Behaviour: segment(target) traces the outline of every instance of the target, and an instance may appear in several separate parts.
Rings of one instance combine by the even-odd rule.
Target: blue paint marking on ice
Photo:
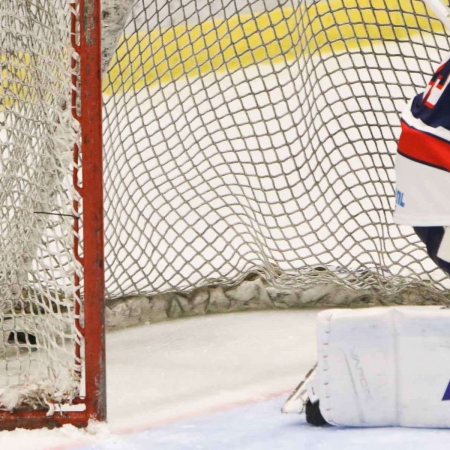
[[[449,430],[390,428],[366,429],[337,428],[333,427],[314,428],[306,424],[304,416],[292,415],[284,415],[279,412],[286,397],[282,397],[250,405],[240,406],[230,411],[214,413],[210,415],[188,420],[127,436],[111,436],[107,441],[91,446],[79,448],[78,450],[187,450],[196,449],[219,450],[361,450],[425,450],[431,448],[435,450],[448,450]]]

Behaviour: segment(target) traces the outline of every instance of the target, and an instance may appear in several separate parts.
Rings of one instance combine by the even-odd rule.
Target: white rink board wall
[[[177,4],[137,0],[104,83],[107,293],[110,299],[133,295],[150,295],[191,290],[207,285],[231,286],[250,273],[258,273],[266,284],[282,291],[335,283],[379,294],[395,293],[406,286],[422,286],[441,291],[449,287],[445,274],[432,264],[410,228],[399,228],[391,223],[394,200],[394,160],[399,129],[399,115],[407,99],[422,89],[449,47],[439,21],[430,19],[421,2],[338,1],[265,4],[245,1],[224,10],[218,2]]]

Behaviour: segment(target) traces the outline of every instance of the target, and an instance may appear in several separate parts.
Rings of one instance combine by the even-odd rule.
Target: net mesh
[[[78,139],[78,126],[72,115],[72,74],[71,61],[73,54],[70,38],[71,11],[76,5],[64,0],[7,0],[0,3],[0,276],[0,410],[10,410],[17,407],[52,408],[57,404],[69,402],[80,390],[81,360],[76,354],[75,341],[81,342],[81,337],[75,326],[75,305],[80,303],[75,277],[81,275],[80,265],[74,257],[73,202],[78,198],[72,184],[73,148]]]
[[[285,289],[335,282],[355,289],[394,292],[419,283],[442,292],[450,286],[445,274],[434,266],[410,228],[399,228],[391,222],[394,203],[394,160],[399,129],[399,115],[409,98],[422,89],[450,46],[440,21],[431,18],[420,0],[331,0],[294,2],[247,0],[232,2],[135,0],[104,84],[104,108],[107,288],[109,297],[187,290],[210,284],[234,284],[253,271],[262,275],[270,284]]]

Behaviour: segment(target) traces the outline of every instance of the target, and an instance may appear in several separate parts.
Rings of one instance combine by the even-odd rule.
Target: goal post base
[[[0,431],[11,431],[17,428],[32,429],[47,428],[51,429],[61,427],[68,424],[72,425],[78,428],[84,428],[88,426],[90,420],[94,418],[86,414],[85,410],[81,412],[59,413],[53,414],[51,417],[47,416],[47,411],[45,410],[33,411],[18,410],[10,412],[0,412]]]

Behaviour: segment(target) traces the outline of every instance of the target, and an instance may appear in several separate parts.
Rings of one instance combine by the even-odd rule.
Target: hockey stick
[[[448,31],[450,31],[450,8],[445,5],[441,0],[423,0],[424,2],[434,14],[441,22]]]
[[[317,362],[313,367],[292,393],[286,401],[282,409],[282,413],[295,413],[300,414],[304,411],[304,407],[307,400],[307,392],[305,384],[309,379],[317,367]]]

